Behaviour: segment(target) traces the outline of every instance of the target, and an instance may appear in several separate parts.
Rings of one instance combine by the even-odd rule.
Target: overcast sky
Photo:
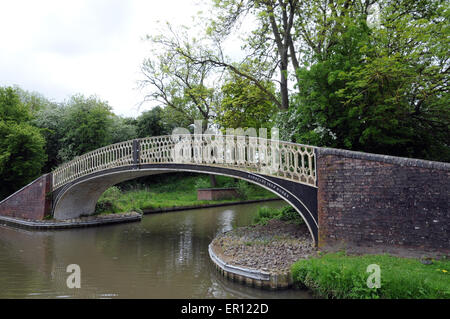
[[[147,34],[154,34],[160,25],[166,21],[176,24],[192,25],[192,17],[202,8],[197,4],[200,0],[75,0],[38,0],[2,1],[0,8],[0,86],[17,85],[26,90],[39,92],[51,100],[59,102],[76,93],[81,93],[87,96],[95,94],[103,100],[108,101],[117,115],[135,116],[149,107],[144,105],[139,111],[136,105],[143,100],[143,93],[137,90],[136,81],[141,78],[139,66],[148,53],[148,44],[141,39]]]

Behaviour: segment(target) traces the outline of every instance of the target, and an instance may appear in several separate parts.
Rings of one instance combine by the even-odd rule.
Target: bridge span
[[[321,246],[354,244],[375,245],[417,246],[450,250],[450,214],[449,209],[450,183],[450,164],[325,148],[247,136],[200,135],[180,134],[176,135],[142,138],[110,145],[90,152],[61,165],[52,172],[41,177],[0,202],[0,215],[21,218],[42,219],[49,215],[56,219],[70,219],[94,213],[97,200],[107,188],[121,182],[144,176],[179,171],[195,172],[228,176],[248,181],[270,190],[295,208],[304,220],[315,243]]]

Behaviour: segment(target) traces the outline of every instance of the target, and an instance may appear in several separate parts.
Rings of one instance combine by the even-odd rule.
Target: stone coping
[[[127,213],[122,215],[107,217],[99,217],[86,220],[80,219],[64,220],[60,221],[46,220],[29,220],[23,219],[4,216],[0,216],[0,224],[8,225],[22,228],[41,229],[63,229],[72,228],[89,227],[110,224],[130,222],[139,221],[142,219],[142,215],[137,213]]]
[[[208,247],[209,256],[215,266],[223,276],[229,279],[252,287],[275,290],[288,288],[292,286],[293,282],[290,272],[284,274],[272,273],[260,270],[233,265],[225,262],[217,256],[213,250],[211,242]]]
[[[223,190],[235,190],[238,188],[236,187],[225,187],[223,188],[199,188],[196,190],[202,190],[200,191],[207,190],[214,191],[218,190],[216,191]]]
[[[211,208],[216,207],[229,206],[245,204],[249,204],[261,202],[274,201],[283,200],[280,198],[269,198],[267,199],[261,199],[241,201],[220,203],[212,204],[197,205],[183,206],[176,206],[163,208],[151,209],[143,209],[143,213],[146,214],[159,213],[177,211],[196,209]]]
[[[319,147],[317,149],[318,155],[334,155],[357,159],[368,160],[373,161],[377,161],[404,166],[408,166],[443,170],[450,171],[450,163],[433,161],[411,158],[377,154],[354,151],[339,149]]]

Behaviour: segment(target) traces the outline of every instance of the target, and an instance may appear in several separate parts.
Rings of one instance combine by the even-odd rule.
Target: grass
[[[240,201],[240,199],[235,199],[211,201],[201,201],[197,200],[197,188],[209,187],[209,178],[202,175],[170,174],[172,175],[161,176],[152,181],[147,179],[145,184],[126,184],[109,188],[100,198],[96,207],[96,213],[116,213],[132,211],[136,211],[141,212],[146,210],[184,206],[199,206],[209,204],[215,204]],[[241,196],[241,200],[253,200],[275,198],[274,194],[262,188],[255,185],[246,183],[245,198]],[[216,176],[217,187],[226,187],[237,186],[239,192],[239,185],[243,182],[238,182],[231,178],[223,176]]]
[[[387,255],[374,255],[348,256],[344,252],[325,254],[319,257],[298,261],[291,266],[294,283],[310,289],[320,296],[327,298],[354,298],[361,299],[372,298],[395,299],[450,299],[450,263],[449,259],[433,260],[432,264],[426,265],[417,259],[395,257]],[[380,266],[381,283],[380,288],[368,288],[367,279],[372,274],[367,272],[367,267],[372,264],[376,264]]]
[[[273,219],[277,219],[291,223],[294,223],[299,225],[304,223],[304,222],[299,213],[291,206],[286,206],[279,209],[275,209],[266,207],[267,206],[261,206],[254,217],[254,224],[266,225],[268,221]]]

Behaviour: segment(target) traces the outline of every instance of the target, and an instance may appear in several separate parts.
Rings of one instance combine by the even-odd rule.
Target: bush
[[[286,206],[280,209],[280,220],[294,223],[299,225],[304,223],[304,221],[300,214],[291,206]]]
[[[303,219],[297,211],[291,206],[286,206],[278,210],[272,209],[264,206],[259,208],[254,218],[254,223],[266,225],[269,220],[274,219],[278,219],[286,222],[298,224],[299,225],[304,223]]]
[[[237,192],[240,199],[245,200],[249,198],[251,191],[250,185],[245,181],[243,180],[239,180],[237,184]]]
[[[265,225],[269,220],[280,217],[280,212],[279,210],[275,210],[271,208],[265,207],[267,206],[263,206],[258,208],[257,212],[254,218],[254,223]]]
[[[198,178],[195,182],[195,187],[196,189],[209,188],[211,187],[210,182],[208,179],[204,178]]]
[[[117,200],[121,197],[122,193],[120,189],[116,186],[111,186],[113,187],[108,188],[101,196],[96,205],[95,212],[96,213],[98,214],[103,213],[115,213],[119,211],[119,209],[116,204]]]

